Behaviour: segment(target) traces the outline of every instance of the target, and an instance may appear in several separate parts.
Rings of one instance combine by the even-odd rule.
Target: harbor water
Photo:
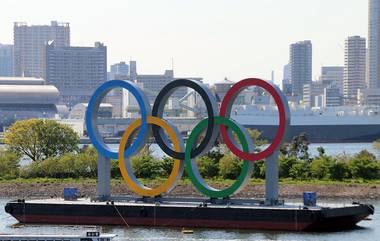
[[[197,229],[193,229],[194,234],[183,234],[180,228],[163,228],[141,227],[114,226],[58,225],[14,225],[18,222],[12,217],[4,212],[4,206],[7,201],[6,199],[0,199],[0,233],[19,234],[82,234],[87,231],[99,231],[103,233],[111,233],[119,235],[116,240],[206,240],[237,240],[272,241],[335,241],[339,240],[350,241],[365,241],[367,240],[376,241],[380,240],[380,211],[380,201],[366,201],[374,204],[376,212],[371,220],[362,221],[357,229],[348,231],[332,232],[328,233],[286,232],[265,231],[245,230]],[[345,200],[326,200],[321,202],[329,202],[340,203]]]

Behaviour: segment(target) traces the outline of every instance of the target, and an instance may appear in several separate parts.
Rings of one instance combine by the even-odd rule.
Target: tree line
[[[29,178],[97,178],[97,151],[93,148],[88,146],[78,149],[79,137],[71,128],[51,120],[33,120],[18,121],[10,127],[5,134],[4,141],[7,145],[7,149],[0,150],[0,179]],[[283,145],[280,151],[279,164],[279,178],[288,178],[296,180],[347,180],[351,179],[380,180],[380,162],[375,155],[365,150],[352,156],[348,155],[331,156],[326,154],[322,147],[318,148],[319,155],[311,157],[309,153],[309,142],[305,133],[293,138],[291,142]],[[239,175],[243,162],[229,151],[223,143],[218,142],[214,148],[205,155],[197,159],[199,171],[204,178],[217,179],[235,179]],[[136,177],[150,179],[167,177],[171,172],[173,161],[171,157],[156,158],[147,146],[140,153],[132,158],[132,165]],[[252,178],[265,179],[265,162],[261,160],[255,162]],[[259,131],[250,131],[251,138],[257,144],[256,149],[267,142],[261,139]],[[111,175],[115,178],[121,178],[117,160],[111,160]],[[33,161],[26,165],[19,165],[23,156],[27,156]]]

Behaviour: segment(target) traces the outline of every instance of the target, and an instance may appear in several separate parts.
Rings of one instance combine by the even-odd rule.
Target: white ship
[[[380,138],[380,109],[364,107],[328,107],[330,108],[294,109],[291,110],[291,127],[289,131],[289,139],[303,132],[306,133],[311,142],[371,142]],[[275,136],[279,122],[277,109],[272,106],[241,105],[234,106],[231,115],[232,118],[244,126],[262,131],[263,138],[270,140]]]

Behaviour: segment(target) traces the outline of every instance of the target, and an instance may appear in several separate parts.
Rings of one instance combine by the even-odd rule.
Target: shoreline
[[[318,198],[330,198],[354,200],[380,200],[380,184],[354,184],[350,183],[344,184],[306,184],[280,184],[279,189],[279,199],[302,199],[303,192],[310,191],[316,192]],[[51,198],[58,198],[63,196],[63,187],[76,187],[80,191],[80,195],[84,197],[94,197],[96,194],[96,182],[91,180],[87,182],[63,182],[59,183],[55,182],[0,182],[0,198],[7,199],[18,198],[22,199]],[[260,184],[250,183],[240,192],[231,198],[264,198],[265,185],[261,183]],[[175,197],[202,197],[203,195],[194,188],[191,183],[180,183],[166,196]],[[125,183],[119,182],[111,182],[111,195],[133,195]],[[216,188],[222,188],[225,184],[211,184]]]

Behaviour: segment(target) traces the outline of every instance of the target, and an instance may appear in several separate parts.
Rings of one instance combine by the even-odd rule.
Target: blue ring
[[[150,108],[149,104],[146,97],[138,86],[130,82],[119,80],[111,80],[106,82],[97,88],[91,98],[88,105],[86,113],[86,123],[87,133],[94,146],[98,151],[102,155],[111,159],[118,159],[118,152],[113,152],[103,141],[103,139],[100,135],[95,124],[97,117],[99,106],[103,98],[111,89],[120,87],[125,89],[129,91],[135,97],[140,108],[141,114],[142,123],[138,134],[136,139],[130,147],[125,150],[125,157],[129,157],[139,150],[139,147],[143,144],[148,132],[147,116],[149,112]],[[96,130],[93,129],[95,125]]]

